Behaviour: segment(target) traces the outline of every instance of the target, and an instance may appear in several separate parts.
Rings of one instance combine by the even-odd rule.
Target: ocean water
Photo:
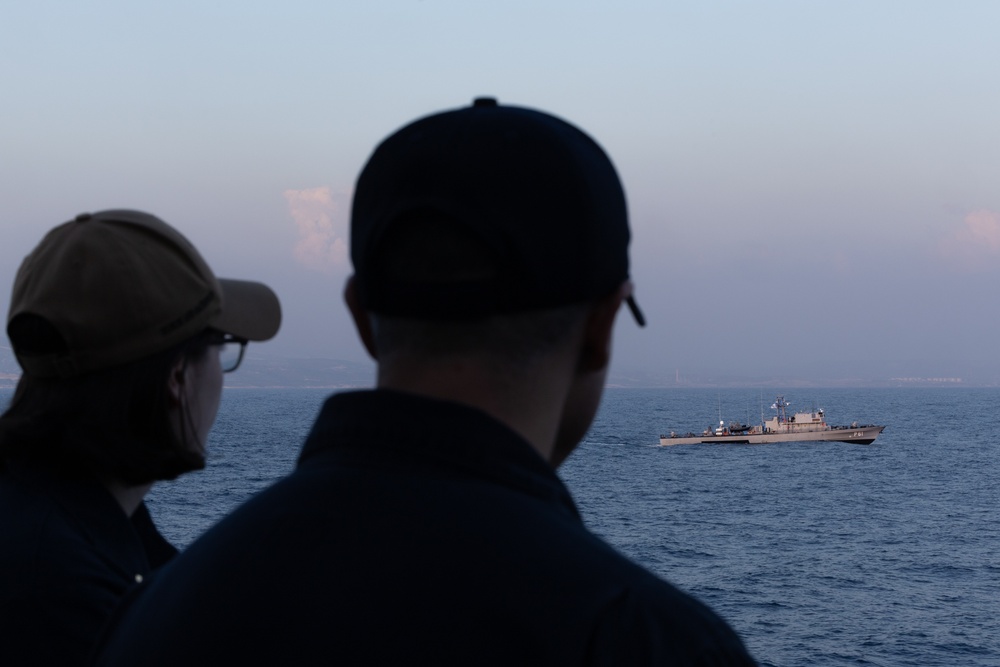
[[[562,472],[591,528],[643,564],[705,601],[731,622],[763,665],[999,665],[1000,659],[1000,442],[995,417],[1000,394],[997,390],[915,389],[849,390],[805,390],[786,396],[794,408],[823,407],[830,423],[878,423],[888,427],[871,446],[836,443],[798,443],[670,447],[651,446],[659,432],[700,430],[718,421],[720,401],[726,421],[760,414],[760,392],[695,390],[613,390],[583,446]]]
[[[877,423],[888,427],[871,446],[835,442],[657,447],[659,433],[699,431],[722,419],[756,422],[775,396],[758,390],[610,389],[594,424],[581,446],[560,470],[590,528],[638,562],[708,603],[730,622],[762,665],[1000,665],[1000,434],[995,416],[1000,389],[911,389],[812,389],[783,392],[794,409],[824,408],[830,424]],[[328,390],[227,389],[210,444],[209,468],[154,488],[147,500],[160,528],[181,548],[249,496],[292,469],[302,441]]]

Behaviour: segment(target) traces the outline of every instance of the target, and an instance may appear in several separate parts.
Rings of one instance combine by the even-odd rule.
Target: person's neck
[[[152,483],[137,485],[127,485],[118,481],[113,480],[105,482],[105,486],[125,512],[127,516],[131,517],[142,502],[145,496],[152,487]]]
[[[403,391],[428,397],[460,403],[480,409],[521,435],[547,461],[556,465],[552,455],[569,386],[569,378],[552,368],[550,372],[534,373],[531,382],[512,382],[506,379],[500,380],[480,365],[466,360],[452,362],[422,363],[394,363],[389,366],[379,365],[378,388]]]

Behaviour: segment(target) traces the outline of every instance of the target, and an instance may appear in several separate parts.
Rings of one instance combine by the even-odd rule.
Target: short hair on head
[[[456,321],[425,320],[372,315],[373,335],[380,362],[384,363],[396,355],[406,355],[431,361],[465,355],[491,358],[501,365],[523,368],[539,357],[566,343],[586,316],[589,304],[578,304],[570,306],[508,314],[496,315],[474,320]]]

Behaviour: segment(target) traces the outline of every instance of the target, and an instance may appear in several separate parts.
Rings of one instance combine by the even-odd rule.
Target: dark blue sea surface
[[[1000,389],[909,389],[809,389],[783,392],[793,411],[823,407],[830,424],[875,423],[888,425],[873,445],[837,443],[657,446],[659,433],[701,431],[722,419],[757,423],[775,397],[769,390],[608,389],[600,414],[581,446],[560,470],[590,527],[635,560],[708,603],[737,630],[763,665],[1000,665],[1000,437],[996,417]],[[227,389],[210,444],[209,468],[156,486],[147,500],[165,536],[182,548],[243,500],[292,469],[301,444],[328,390]]]
[[[763,665],[1000,665],[1000,460],[1000,438],[995,417],[1000,396],[997,390],[949,389],[809,390],[785,394],[794,409],[824,408],[830,424],[877,423],[888,427],[871,446],[841,443],[789,443],[762,445],[654,446],[659,432],[701,430],[717,422],[721,402],[723,418],[759,422],[760,392],[736,390],[609,390],[601,414],[582,446],[561,471],[591,528],[641,563],[710,604],[731,622]],[[765,414],[774,395],[763,396]]]

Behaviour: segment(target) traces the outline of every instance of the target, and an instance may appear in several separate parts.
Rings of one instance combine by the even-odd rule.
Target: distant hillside
[[[225,386],[246,388],[253,387],[340,388],[373,386],[375,379],[375,367],[373,363],[364,363],[322,358],[279,358],[267,356],[255,356],[252,351],[248,351],[247,356],[238,370],[225,376]]]
[[[318,358],[279,358],[255,354],[251,346],[238,371],[225,375],[225,387],[320,387],[337,388],[374,386],[375,364]],[[0,388],[14,388],[21,372],[12,351],[7,346],[0,346]]]
[[[652,368],[636,368],[612,364],[607,381],[607,387],[638,388],[691,388],[770,387],[783,389],[802,387],[964,387],[1000,386],[1000,378],[984,373],[970,377],[958,373],[938,374],[910,372],[908,368],[885,367],[872,370],[870,374],[834,376],[805,368],[801,374],[747,375],[741,376],[731,372],[682,373],[678,371],[664,373]],[[376,366],[371,361],[362,362],[323,358],[284,358],[261,352],[250,346],[242,365],[237,371],[225,376],[225,386],[236,388],[361,388],[374,386]],[[0,345],[0,389],[14,387],[20,375],[20,369],[10,348]]]

